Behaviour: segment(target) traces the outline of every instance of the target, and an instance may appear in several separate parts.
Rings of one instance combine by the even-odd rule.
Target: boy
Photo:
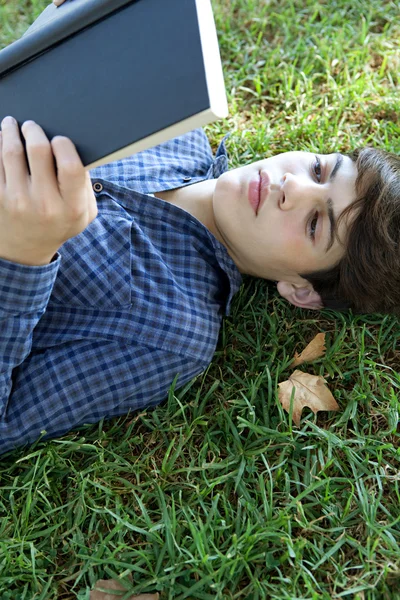
[[[177,388],[208,367],[215,349],[221,320],[241,282],[241,272],[278,281],[278,291],[296,306],[315,309],[327,304],[347,304],[358,310],[367,304],[373,311],[383,304],[389,312],[398,306],[398,270],[391,272],[397,287],[377,303],[375,286],[382,290],[381,274],[398,262],[398,238],[399,158],[372,150],[362,150],[356,158],[339,154],[317,155],[301,152],[285,153],[228,172],[224,142],[213,157],[206,137],[201,129],[129,158],[85,172],[72,141],[59,136],[49,141],[40,126],[30,121],[21,126],[27,149],[26,160],[17,123],[9,119],[2,122],[0,140],[0,313],[0,453],[35,440],[45,431],[46,438],[58,436],[81,424],[94,422],[160,403],[177,376]],[[353,277],[371,292],[368,297],[345,285]],[[380,244],[386,239],[383,260]]]

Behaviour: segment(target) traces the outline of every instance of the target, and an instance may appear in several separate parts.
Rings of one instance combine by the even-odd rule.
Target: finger
[[[33,188],[40,189],[44,192],[48,190],[53,193],[58,192],[58,183],[55,171],[55,167],[53,154],[50,142],[42,128],[33,121],[27,121],[22,124],[21,130],[25,139],[26,145],[26,149],[31,175],[31,179]]]
[[[75,146],[71,140],[63,136],[55,136],[51,142],[51,147],[56,160],[58,184],[61,194],[65,200],[72,200],[75,193],[80,192],[85,184],[86,176],[86,172]]]
[[[5,186],[5,174],[2,156],[2,132],[0,132],[0,186],[3,187]]]
[[[16,192],[25,191],[28,183],[29,177],[28,169],[23,146],[20,136],[18,124],[12,117],[6,117],[1,123],[3,140],[2,147],[2,153],[5,176],[7,186],[11,192]]]

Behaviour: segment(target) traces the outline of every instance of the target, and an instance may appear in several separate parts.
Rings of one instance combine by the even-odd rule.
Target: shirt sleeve
[[[57,437],[80,425],[97,422],[101,419],[114,417],[157,404],[166,398],[170,387],[177,375],[176,388],[180,387],[205,369],[208,365],[196,360],[160,350],[137,345],[122,346],[112,341],[98,341],[78,340],[31,353],[16,371],[6,410],[0,420],[0,454],[27,443],[32,443],[40,437],[44,438]]]
[[[0,418],[5,412],[12,385],[12,371],[21,364],[31,352],[33,331],[45,311],[54,285],[61,258],[57,253],[52,262],[43,266],[27,266],[0,259],[0,410]]]

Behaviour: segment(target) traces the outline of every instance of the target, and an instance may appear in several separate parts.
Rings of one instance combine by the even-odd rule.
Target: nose
[[[316,190],[312,183],[304,178],[290,173],[285,173],[281,182],[281,188],[282,196],[280,200],[280,208],[283,210],[292,210],[300,206],[304,208],[315,201]]]

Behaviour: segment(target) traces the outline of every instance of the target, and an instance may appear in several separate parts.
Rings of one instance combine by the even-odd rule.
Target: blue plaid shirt
[[[0,339],[0,453],[40,438],[58,436],[81,424],[90,423],[154,405],[163,400],[176,376],[178,388],[208,367],[214,353],[223,314],[228,312],[232,296],[240,286],[241,276],[225,248],[199,221],[182,209],[149,195],[154,192],[176,188],[217,177],[228,169],[226,151],[222,141],[214,159],[206,136],[202,130],[197,130],[159,146],[128,158],[91,170],[91,176],[98,203],[98,216],[83,232],[63,245],[52,262],[44,266],[24,266],[0,259],[1,320]]]

